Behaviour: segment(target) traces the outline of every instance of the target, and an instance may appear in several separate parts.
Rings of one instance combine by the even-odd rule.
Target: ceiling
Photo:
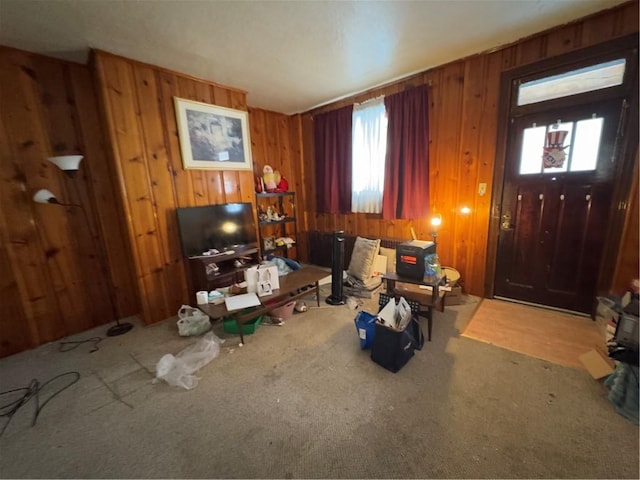
[[[621,3],[627,0],[498,0],[324,1],[104,0],[0,0],[0,44],[85,64],[91,47],[248,91],[249,106],[288,114],[299,113],[330,102],[469,55],[482,52]]]

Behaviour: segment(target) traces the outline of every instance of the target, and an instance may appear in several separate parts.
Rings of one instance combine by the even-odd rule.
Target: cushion
[[[347,273],[352,276],[360,280],[364,281],[370,278],[372,274],[373,265],[375,256],[377,255],[380,247],[380,239],[373,240],[360,237],[356,238]]]
[[[387,259],[387,273],[396,273],[396,250],[390,248],[380,247],[379,255],[385,256]]]

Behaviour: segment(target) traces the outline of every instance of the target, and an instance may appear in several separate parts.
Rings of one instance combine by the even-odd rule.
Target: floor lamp
[[[111,279],[106,267],[108,258],[104,246],[101,241],[97,241],[100,258],[101,269],[108,284],[109,301],[116,324],[111,327],[107,330],[107,336],[117,336],[128,332],[133,328],[133,324],[126,322],[120,322],[114,295],[114,289],[111,283]],[[91,225],[87,210],[80,204],[75,204],[63,203],[58,200],[53,193],[46,189],[42,189],[37,191],[33,197],[33,201],[37,203],[60,205],[61,206],[78,208],[82,211],[84,219],[89,230]],[[69,156],[51,157],[48,160],[56,165],[70,177],[74,177],[79,168],[79,164],[83,157],[80,155],[67,155]]]

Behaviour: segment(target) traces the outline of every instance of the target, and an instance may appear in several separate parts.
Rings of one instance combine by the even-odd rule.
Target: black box
[[[425,265],[425,257],[430,254],[434,254],[436,250],[436,246],[434,242],[415,240],[402,243],[396,247],[396,271],[398,275],[418,280],[420,280],[424,277]]]

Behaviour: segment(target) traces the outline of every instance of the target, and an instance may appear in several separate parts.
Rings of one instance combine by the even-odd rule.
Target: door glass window
[[[541,158],[540,154],[542,145],[544,145],[546,129],[546,126],[525,128],[523,134],[523,143],[520,162],[520,174],[535,174],[540,173],[541,167]]]
[[[583,93],[599,90],[623,84],[626,60],[622,58],[607,62],[527,82],[522,83],[519,87],[517,105],[521,106]]]
[[[547,125],[534,125],[524,129],[519,165],[519,171],[520,175],[535,174],[554,174],[566,172],[576,172],[591,171],[596,169],[601,137],[604,121],[603,117],[597,117],[594,113],[594,117],[573,122],[559,122]]]
[[[602,130],[604,123],[604,118],[593,118],[577,122],[576,127],[576,135],[575,135],[573,152],[571,160],[571,171],[586,171],[595,170],[597,165],[597,158],[599,150]]]

